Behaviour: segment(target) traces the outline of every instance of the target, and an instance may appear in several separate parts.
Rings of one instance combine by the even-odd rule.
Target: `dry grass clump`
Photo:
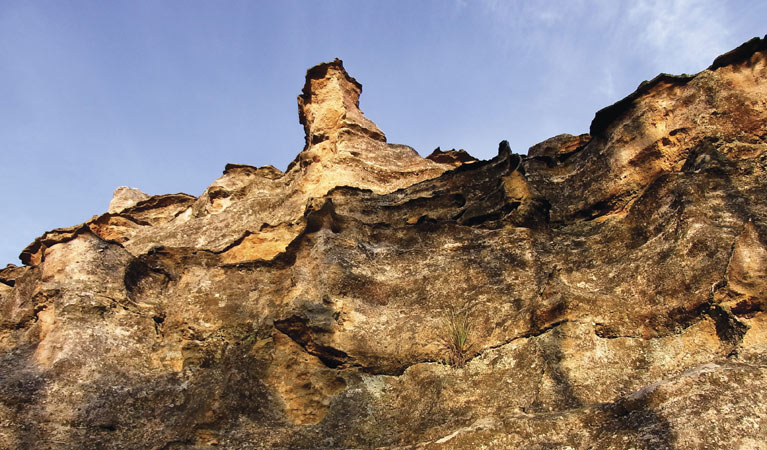
[[[442,343],[445,347],[447,355],[447,362],[452,366],[458,368],[462,368],[470,358],[473,344],[470,340],[471,325],[468,311],[461,311],[451,308],[446,311],[442,321],[442,326],[440,331]]]

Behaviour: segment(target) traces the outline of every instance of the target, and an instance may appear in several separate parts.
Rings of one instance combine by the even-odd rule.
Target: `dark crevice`
[[[219,251],[216,251],[213,253],[220,254],[224,253],[239,245],[249,236],[253,234],[251,231],[247,230],[239,237]]]
[[[214,187],[208,189],[208,196],[211,200],[227,198],[232,196],[234,192],[232,192],[220,187]]]
[[[219,266],[223,268],[238,268],[242,269],[261,268],[271,268],[280,269],[292,266],[295,262],[297,253],[300,246],[300,242],[303,238],[305,234],[301,233],[290,243],[285,251],[278,254],[273,259],[258,259],[233,263],[224,263]]]
[[[740,316],[750,316],[757,313],[765,312],[765,307],[761,300],[753,298],[746,298],[748,299],[741,300],[735,305],[730,308],[733,315]]]
[[[303,348],[308,353],[316,357],[327,367],[333,369],[342,369],[347,367],[350,357],[344,352],[330,346],[319,344],[314,341],[313,331],[320,332],[324,332],[324,330],[312,330],[308,319],[304,317],[294,315],[285,319],[274,321],[274,327],[287,336]]]
[[[155,332],[157,335],[164,336],[164,325],[166,317],[164,313],[162,313],[152,316],[152,320],[153,318]]]
[[[533,156],[525,156],[525,162],[529,164],[529,162],[541,162],[545,164],[547,168],[551,168],[556,166],[558,162],[554,157],[546,155],[537,155]],[[520,170],[521,174],[523,172]]]
[[[585,149],[588,144],[588,143],[581,145],[569,152],[558,154],[556,155],[556,159],[558,163],[560,163],[564,162],[571,157],[578,153],[579,153]]]
[[[253,260],[221,265],[223,267],[236,267],[240,268],[257,267],[266,267],[281,268],[288,267],[294,264],[299,249],[307,234],[315,233],[323,228],[328,228],[334,233],[341,233],[342,218],[336,212],[329,193],[319,209],[314,209],[311,205],[307,206],[304,214],[305,226],[293,239],[288,245],[284,251],[279,253],[271,259],[257,259]],[[254,234],[250,231],[245,231],[241,236],[221,250],[213,253],[221,254],[241,244],[249,235]],[[259,230],[275,226],[263,223]]]
[[[329,346],[315,345],[306,346],[308,352],[319,358],[325,366],[333,369],[337,369],[347,363],[348,358],[348,354],[342,351]]]
[[[311,137],[310,141],[311,145],[316,145],[328,140],[328,136],[319,134],[312,134]]]
[[[730,310],[719,305],[712,305],[706,314],[714,320],[717,336],[720,340],[733,346],[733,352],[735,352],[737,347],[742,342],[743,338],[748,330],[748,326],[739,321]]]
[[[600,323],[596,323],[594,327],[594,334],[598,337],[604,339],[616,339],[620,338],[641,339],[647,339],[644,337],[639,335],[627,334],[622,334],[614,329],[609,325]]]
[[[590,221],[610,213],[613,208],[610,202],[605,200],[597,202],[587,208],[580,211],[575,214],[573,218],[576,220],[583,220]]]
[[[334,233],[339,233],[341,230],[339,216],[336,214],[332,199],[326,198],[320,209],[315,210],[308,206],[305,216],[307,225],[305,231],[307,233],[314,233],[324,228],[328,228]]]
[[[149,226],[153,225],[149,222],[138,219],[130,215],[123,212],[118,213],[107,213],[103,214],[92,220],[86,222],[87,225],[98,224],[102,223],[113,217],[118,217],[127,220],[136,224],[140,226]]]
[[[197,199],[195,197],[185,193],[179,193],[175,194],[169,194],[153,196],[145,200],[139,202],[135,205],[120,212],[120,216],[128,215],[149,210],[161,208],[177,204],[190,204]]]
[[[500,348],[520,339],[527,339],[540,336],[560,326],[572,322],[566,318],[535,329],[521,335],[516,336],[501,343],[492,346],[486,347],[477,352],[476,354],[467,360],[467,363],[482,355],[488,351]]]
[[[439,229],[439,223],[437,220],[430,217],[426,215],[419,218],[415,225],[418,230],[424,232],[433,232]]]
[[[718,338],[722,341],[731,345],[733,349],[731,354],[737,353],[737,348],[741,343],[749,327],[738,320],[732,310],[719,304],[715,303],[715,295],[718,290],[727,287],[727,276],[732,259],[735,253],[737,238],[732,242],[727,263],[723,272],[722,272],[720,281],[712,285],[709,291],[708,303],[709,307],[706,313],[714,321]]]
[[[168,272],[161,268],[151,266],[141,259],[135,259],[128,264],[123,277],[124,284],[129,297],[134,296],[137,292],[141,290],[141,283],[145,280],[150,279],[154,282],[164,285],[175,278]]]
[[[429,363],[441,363],[441,361],[433,360],[420,360],[410,363],[388,364],[375,365],[369,366],[356,361],[345,352],[336,348],[315,342],[314,335],[328,332],[318,327],[312,327],[307,318],[295,315],[285,319],[274,321],[274,328],[288,337],[301,347],[309,354],[316,357],[329,369],[341,370],[356,369],[368,374],[377,375],[400,376],[410,367],[418,364]]]
[[[483,224],[487,222],[497,221],[502,219],[520,206],[521,202],[512,202],[510,203],[506,203],[498,210],[485,214],[477,215],[461,221],[461,225],[468,226],[475,226]]]
[[[451,218],[451,220],[458,222],[463,216],[465,214],[466,210],[465,209],[458,212],[458,213]]]
[[[456,207],[462,207],[466,204],[466,200],[465,196],[459,193],[460,194],[453,194],[451,197]]]
[[[674,335],[679,335],[683,333],[689,328],[701,320],[706,316],[694,315],[694,317],[684,317],[679,320],[677,327],[665,332],[657,332],[653,335],[649,335],[625,333],[619,331],[607,324],[600,323],[596,323],[594,327],[594,334],[601,339],[615,339],[622,338],[648,340],[659,339]],[[698,311],[702,310],[699,307]]]

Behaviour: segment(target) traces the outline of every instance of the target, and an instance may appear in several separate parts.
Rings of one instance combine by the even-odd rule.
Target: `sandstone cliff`
[[[307,144],[287,170],[233,164],[198,198],[183,194],[152,196],[127,188],[118,189],[108,211],[81,225],[46,232],[21,252],[23,266],[0,269],[0,448],[373,448],[767,448],[767,39],[755,39],[716,59],[710,68],[693,76],[658,75],[621,101],[597,113],[588,135],[560,135],[531,148],[528,156],[512,154],[504,141],[492,161],[477,161],[461,151],[436,151],[426,159],[407,146],[395,145],[359,110],[360,85],[337,60],[310,68],[298,104]],[[464,367],[446,364],[445,319],[449,311],[469,320],[469,346]]]

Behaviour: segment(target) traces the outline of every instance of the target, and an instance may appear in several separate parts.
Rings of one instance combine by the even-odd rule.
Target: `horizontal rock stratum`
[[[150,196],[122,186],[106,212],[81,225],[48,231],[21,252],[23,266],[0,269],[0,448],[61,449],[292,448],[767,449],[767,39],[755,39],[716,59],[710,68],[692,76],[659,75],[621,101],[597,113],[588,135],[561,135],[534,146],[527,155],[512,154],[504,141],[494,159],[479,162],[464,152],[438,150],[425,159],[408,146],[387,143],[384,133],[358,109],[361,86],[337,60],[310,68],[298,104],[307,144],[286,170],[233,164],[198,198],[184,194]],[[460,359],[448,354],[450,316],[468,323],[468,338]]]

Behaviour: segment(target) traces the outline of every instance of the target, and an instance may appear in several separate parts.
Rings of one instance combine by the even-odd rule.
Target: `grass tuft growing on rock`
[[[447,357],[447,362],[452,366],[458,368],[462,368],[470,358],[471,348],[473,344],[470,340],[470,336],[471,327],[469,313],[466,311],[461,311],[451,308],[446,311],[442,321],[441,336],[441,340],[446,349]]]

